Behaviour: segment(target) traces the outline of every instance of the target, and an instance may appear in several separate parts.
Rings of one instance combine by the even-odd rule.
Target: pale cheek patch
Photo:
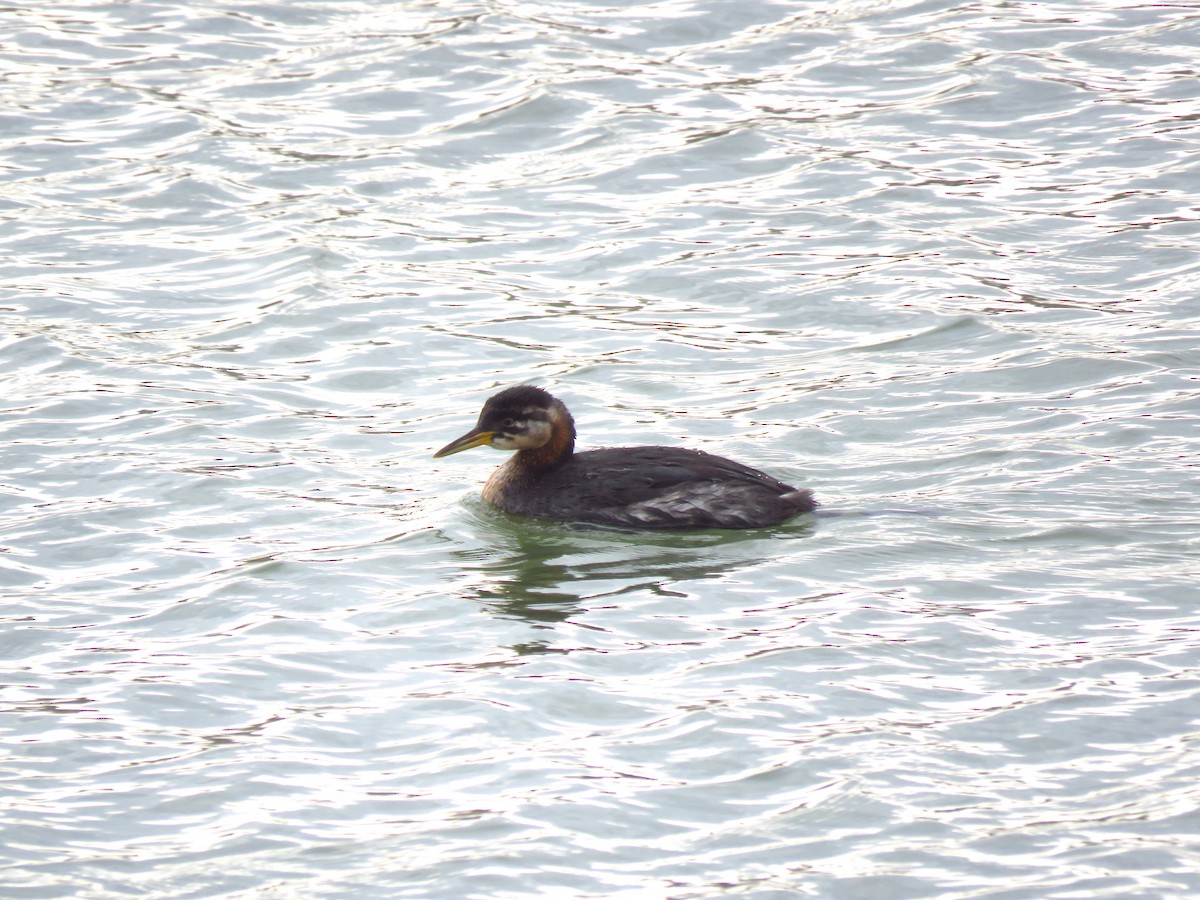
[[[551,436],[551,426],[548,422],[534,420],[522,423],[523,429],[521,433],[514,435],[497,434],[492,442],[492,446],[501,450],[532,449],[544,446],[549,440]]]
[[[520,448],[535,448],[543,446],[550,440],[552,431],[549,422],[535,420],[529,422],[524,432],[513,439]]]

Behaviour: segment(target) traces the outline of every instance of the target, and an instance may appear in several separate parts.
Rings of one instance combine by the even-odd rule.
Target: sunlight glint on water
[[[1185,4],[787,4],[690,0],[636,6],[310,3],[186,8],[156,1],[10,11],[3,131],[0,579],[4,592],[3,896],[501,897],[548,893],[601,897],[1190,897],[1199,890],[1197,765],[1197,413],[1195,8]],[[816,491],[824,513],[761,532],[642,534],[571,528],[499,515],[476,496],[498,455],[484,450],[435,461],[430,453],[469,427],[489,393],[523,381],[547,386],[571,406],[584,447],[661,442],[724,454]]]

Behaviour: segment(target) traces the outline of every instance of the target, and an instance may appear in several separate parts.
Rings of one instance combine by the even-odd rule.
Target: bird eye
[[[506,429],[511,428],[515,424],[514,420],[510,417],[503,420],[501,424],[502,428]]]

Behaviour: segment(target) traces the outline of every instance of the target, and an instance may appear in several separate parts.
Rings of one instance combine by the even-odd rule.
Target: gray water
[[[78,2],[0,12],[0,195],[2,707],[0,894],[6,897],[1184,898],[1200,894],[1200,506],[1196,462],[1200,441],[1200,5],[1183,2],[543,2]],[[550,388],[573,409],[584,446],[662,442],[725,454],[815,490],[827,514],[760,531],[635,534],[517,520],[484,506],[477,489],[502,456],[486,449],[435,461],[429,454],[468,428],[490,392],[525,381]]]

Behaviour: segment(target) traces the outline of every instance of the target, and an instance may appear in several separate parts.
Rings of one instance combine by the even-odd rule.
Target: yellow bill
[[[491,445],[496,432],[492,431],[481,431],[474,429],[458,438],[436,452],[433,457],[438,458],[447,456],[480,446]]]

